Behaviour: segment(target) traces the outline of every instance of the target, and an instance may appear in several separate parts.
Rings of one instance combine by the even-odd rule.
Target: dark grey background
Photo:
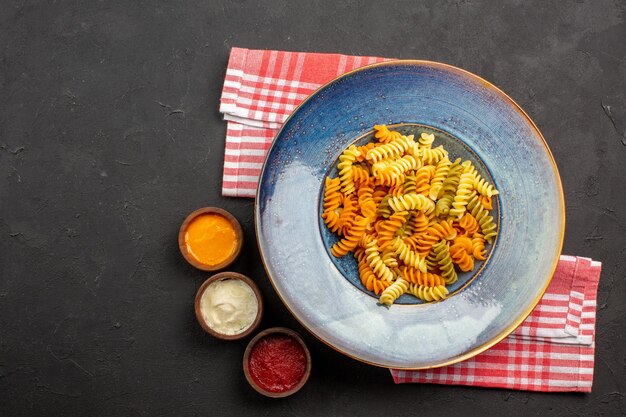
[[[0,416],[20,416],[365,415],[621,415],[625,414],[626,252],[626,30],[624,1],[402,1],[373,5],[352,1],[83,1],[1,1],[0,24]],[[549,394],[428,385],[394,386],[388,372],[341,356],[304,331],[288,313],[271,288],[260,261],[253,230],[253,202],[249,199],[229,199],[220,197],[225,125],[217,109],[229,51],[232,46],[416,58],[440,61],[459,66],[490,80],[512,96],[535,120],[552,149],[561,172],[568,207],[564,253],[593,257],[604,262],[599,296],[595,382],[592,394]],[[245,342],[225,343],[206,336],[194,320],[192,304],[196,289],[208,275],[187,265],[179,254],[176,242],[177,229],[187,213],[206,205],[222,206],[235,214],[244,226],[246,242],[242,255],[232,269],[253,277],[262,289],[267,305],[263,326],[286,325],[302,332],[312,351],[314,368],[310,381],[300,393],[286,400],[268,400],[251,391],[242,374],[241,360]]]

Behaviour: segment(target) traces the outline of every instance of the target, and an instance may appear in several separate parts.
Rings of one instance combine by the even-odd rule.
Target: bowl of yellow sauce
[[[184,258],[191,264],[197,268],[206,271],[215,271],[223,269],[232,264],[241,252],[243,241],[243,234],[242,229],[237,219],[228,212],[220,208],[214,207],[204,207],[189,214],[181,226],[178,237],[179,247]]]

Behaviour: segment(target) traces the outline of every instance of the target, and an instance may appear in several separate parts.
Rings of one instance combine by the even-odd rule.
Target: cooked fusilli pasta
[[[405,293],[427,302],[440,301],[449,296],[448,286],[458,281],[457,269],[463,272],[473,271],[476,261],[484,261],[487,256],[486,244],[491,243],[497,233],[497,226],[489,212],[493,206],[493,201],[499,194],[498,190],[481,176],[471,162],[458,158],[453,161],[445,148],[436,142],[436,136],[422,131],[414,140],[413,135],[404,135],[383,125],[375,125],[374,130],[374,141],[361,146],[350,145],[339,157],[337,178],[326,177],[323,198],[322,219],[330,231],[337,234],[341,239],[330,248],[332,256],[341,257],[352,251],[357,261],[359,277],[364,288],[379,296],[379,304],[390,305]]]
[[[399,277],[388,287],[383,291],[379,299],[379,303],[385,305],[390,305],[394,303],[399,297],[407,291],[409,284],[405,279]]]
[[[440,285],[432,287],[414,284],[410,284],[407,291],[412,294],[416,297],[422,300],[427,301],[438,301],[442,299],[446,298],[449,292],[445,285]]]

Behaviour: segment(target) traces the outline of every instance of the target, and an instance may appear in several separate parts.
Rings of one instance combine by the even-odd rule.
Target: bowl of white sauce
[[[195,312],[198,322],[205,331],[215,337],[226,340],[236,340],[244,338],[253,332],[260,323],[263,311],[263,304],[260,290],[252,280],[244,275],[233,272],[223,272],[213,276],[205,281],[198,290],[195,299]]]

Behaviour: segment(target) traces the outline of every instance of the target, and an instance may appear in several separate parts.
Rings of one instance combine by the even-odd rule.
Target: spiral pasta
[[[475,235],[479,230],[479,225],[475,217],[470,213],[466,213],[461,219],[458,223],[461,228],[464,229],[464,234],[470,235]]]
[[[440,222],[432,225],[422,234],[415,237],[411,237],[410,239],[416,251],[421,254],[426,255],[429,253],[433,245],[442,239],[451,240],[457,236],[457,231],[453,228],[451,224],[444,220]]]
[[[405,172],[421,168],[422,164],[420,160],[411,155],[406,155],[393,161],[383,169],[384,172],[394,177],[398,177],[403,176]]]
[[[463,172],[460,177],[459,184],[457,189],[456,194],[452,203],[452,207],[449,212],[449,216],[457,217],[459,220],[464,214],[470,197],[472,186],[472,174]]]
[[[394,275],[390,268],[382,260],[378,245],[376,240],[374,238],[366,247],[365,252],[367,261],[375,274],[382,280],[387,281],[391,281],[394,279]]]
[[[392,249],[386,248],[381,248],[382,252],[381,253],[381,258],[384,264],[388,267],[392,269],[398,267],[398,261],[395,254]]]
[[[343,201],[343,196],[340,190],[340,179],[336,178],[332,179],[326,176],[325,185],[325,190],[323,207],[325,212],[328,211],[333,211],[339,208]]]
[[[385,219],[390,217],[390,216],[393,212],[391,207],[390,206],[389,201],[392,196],[390,195],[386,195],[381,201],[377,207],[377,211],[378,215]]]
[[[405,194],[409,194],[416,193],[417,188],[417,179],[415,175],[406,175],[405,178],[403,185],[404,191]]]
[[[375,147],[375,143],[371,142],[365,145],[357,147],[356,149],[358,150],[359,154],[356,158],[357,163],[358,162],[364,162],[366,158],[367,152]]]
[[[397,237],[391,242],[391,248],[395,253],[397,255],[398,259],[402,260],[405,264],[421,270],[422,272],[426,272],[426,264],[424,258],[420,257],[419,253],[412,250],[403,240]]]
[[[342,153],[339,157],[339,162],[338,166],[339,176],[341,183],[342,192],[347,195],[352,194],[355,190],[355,186],[353,178],[354,175],[353,170],[353,165],[360,153],[356,148],[356,146],[352,145]]]
[[[356,248],[365,231],[367,223],[367,218],[361,216],[357,216],[354,222],[346,234],[345,237],[331,247],[331,254],[336,257],[340,257],[344,256],[349,252]]]
[[[415,179],[415,193],[424,195],[425,196],[429,196],[431,186],[430,182],[432,177],[434,176],[435,170],[434,166],[428,165],[421,168],[416,172]]]
[[[422,162],[425,164],[436,164],[442,159],[448,156],[448,152],[441,146],[431,149],[422,149]]]
[[[430,149],[435,139],[435,138],[434,134],[429,134],[424,132],[423,134],[422,132],[418,140],[420,146],[424,149]]]
[[[361,165],[357,165],[353,164],[352,169],[352,181],[356,184],[354,185],[369,182],[370,176],[369,170]]]
[[[388,194],[388,189],[387,189],[383,187],[375,187],[373,192],[372,197],[374,201],[377,205],[381,203],[381,202]]]
[[[486,245],[491,243],[497,234],[497,226],[489,212],[500,192],[482,177],[470,161],[452,158],[433,134],[421,131],[415,140],[413,135],[404,135],[383,125],[375,125],[374,130],[374,141],[360,146],[351,145],[340,154],[335,178],[325,177],[321,218],[324,224],[340,238],[329,250],[334,257],[341,257],[352,251],[356,260],[360,281],[363,287],[379,297],[379,304],[390,305],[404,294],[429,302],[441,301],[449,296],[449,287],[459,279],[457,271],[468,272],[474,269],[475,261],[484,261],[487,256]]]
[[[432,287],[414,284],[410,284],[407,291],[412,294],[416,297],[422,300],[427,301],[438,301],[446,298],[449,292],[445,285],[440,285]]]
[[[394,161],[390,159],[384,159],[371,165],[371,171],[372,175],[376,178]]]
[[[408,213],[406,210],[401,212],[396,212],[390,216],[388,220],[379,223],[380,226],[378,230],[378,242],[381,248],[383,248],[390,244],[393,239],[400,228],[403,227],[407,220]]]
[[[470,165],[470,166],[465,167],[465,172],[471,173],[473,177],[473,187],[477,192],[483,196],[487,197],[491,197],[499,193],[493,186],[484,179],[481,176],[476,169],[476,168]]]
[[[495,188],[484,179],[477,174],[474,179],[473,187],[477,192],[486,197],[491,197],[499,193]]]
[[[394,197],[390,198],[389,203],[392,210],[396,211],[413,210],[417,210],[425,212],[425,214],[431,213],[435,208],[435,203],[427,197],[423,195],[419,194],[405,194],[400,197]]]
[[[439,275],[428,272],[423,272],[419,270],[409,266],[405,266],[402,270],[402,275],[405,279],[411,283],[418,284],[418,285],[431,287],[445,285],[445,280]]]
[[[475,233],[473,238],[471,239],[472,245],[472,254],[476,260],[486,260],[485,240],[484,236],[479,233]]]
[[[442,187],[445,180],[448,176],[450,169],[451,163],[447,155],[440,160],[437,164],[434,175],[431,181],[429,192],[429,196],[432,200],[436,200]]]
[[[339,229],[338,233],[344,236],[350,228],[352,224],[352,222],[355,218],[359,209],[357,199],[354,195],[350,195],[346,197],[344,197],[343,203],[343,207],[340,215],[337,221]]]
[[[375,184],[390,187],[402,185],[404,181],[404,175],[397,176],[390,172],[386,170],[381,170],[375,177]]]
[[[492,210],[493,208],[493,201],[491,197],[486,197],[488,196],[481,195],[480,197],[479,195],[479,200],[483,206],[484,209],[488,210]]]
[[[360,279],[362,283],[368,290],[374,292],[377,296],[392,283],[392,281],[380,279],[374,272],[370,265],[364,260],[360,260],[358,263],[358,268]]]
[[[458,265],[462,272],[467,272],[472,270],[474,266],[474,259],[463,245],[459,243],[454,243],[449,249],[450,256],[453,262]]]
[[[369,151],[366,156],[366,159],[374,163],[383,159],[400,156],[408,149],[415,144],[412,135],[408,136],[403,136],[401,135],[388,143],[374,148]]]
[[[325,185],[326,185],[323,204],[324,210],[322,214],[322,218],[329,229],[333,232],[341,232],[341,224],[339,221],[342,205],[344,200],[344,196],[340,191],[340,178],[331,179],[327,177]]]
[[[411,215],[411,217],[408,223],[410,226],[412,234],[411,237],[418,237],[428,229],[429,225],[429,220],[427,216],[421,211],[414,211]]]
[[[374,125],[374,136],[381,144],[386,144],[401,136],[399,132],[389,130],[386,125]]]
[[[477,195],[474,195],[469,199],[468,208],[471,214],[475,217],[479,224],[483,235],[486,241],[490,243],[497,233],[496,230],[497,226],[493,221],[493,217],[489,215],[489,212],[482,205]]]
[[[409,284],[405,279],[399,277],[388,287],[383,291],[379,299],[379,303],[385,305],[390,305],[394,303],[399,297],[407,291]]]
[[[458,158],[453,162],[451,163],[448,175],[444,181],[441,189],[438,196],[440,199],[443,194],[451,194],[454,196],[456,192],[460,178],[460,176],[463,171],[463,166],[461,165],[462,159]]]
[[[433,246],[432,251],[433,255],[433,259],[437,262],[441,270],[441,274],[447,284],[451,284],[457,281],[458,277],[453,264],[447,243],[443,240]]]
[[[369,182],[362,183],[357,191],[358,204],[361,209],[362,214],[369,219],[373,221],[377,215],[377,204],[374,198],[374,192],[373,183],[370,178]]]
[[[447,216],[452,206],[454,199],[454,194],[445,194],[436,202],[435,215],[438,216]]]

